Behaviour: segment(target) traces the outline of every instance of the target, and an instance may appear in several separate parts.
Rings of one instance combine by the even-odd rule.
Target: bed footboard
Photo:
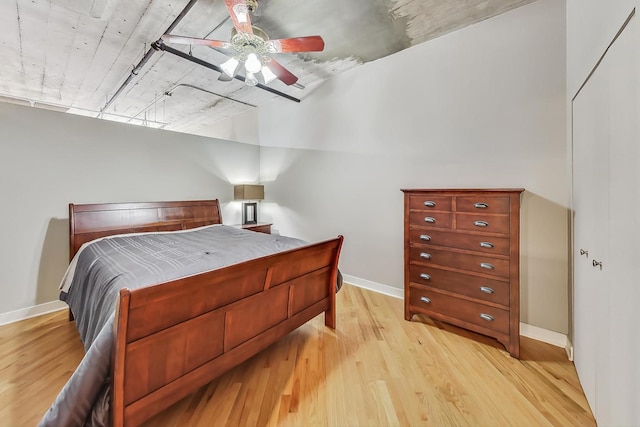
[[[112,384],[112,418],[114,427],[138,425],[235,366],[241,363],[321,313],[325,312],[325,325],[335,329],[335,298],[339,256],[343,238],[337,238],[154,286],[133,290],[121,289],[116,313]]]

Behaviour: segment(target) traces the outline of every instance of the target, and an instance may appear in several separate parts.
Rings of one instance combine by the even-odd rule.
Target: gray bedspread
[[[217,225],[186,231],[114,236],[97,240],[83,246],[71,264],[66,276],[70,284],[68,290],[61,292],[60,299],[67,302],[76,319],[76,324],[86,351],[85,356],[39,424],[40,427],[99,426],[110,426],[109,411],[109,381],[111,351],[113,344],[112,332],[116,300],[119,290],[125,287],[133,289],[192,275],[278,252],[306,245],[304,241],[288,237],[258,233],[222,225]]]

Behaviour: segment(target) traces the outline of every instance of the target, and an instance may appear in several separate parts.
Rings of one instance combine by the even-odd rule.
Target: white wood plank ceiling
[[[217,72],[167,52],[153,50],[150,46],[158,40],[191,1],[196,1],[171,33],[180,35],[229,41],[232,26],[223,0],[0,0],[0,101],[23,103],[37,107],[58,109],[73,113],[197,134],[206,134],[205,128],[218,121],[265,104],[279,95],[254,87],[247,87],[242,81],[220,82]],[[260,0],[258,10],[252,15],[252,23],[266,31],[271,39],[321,34],[325,41],[324,52],[275,54],[276,59],[297,76],[304,88],[288,86],[278,80],[269,84],[270,88],[303,101],[310,88],[338,73],[529,3],[533,0]],[[217,66],[227,60],[227,56],[206,46],[167,45]],[[133,75],[132,70],[151,48],[149,60]]]

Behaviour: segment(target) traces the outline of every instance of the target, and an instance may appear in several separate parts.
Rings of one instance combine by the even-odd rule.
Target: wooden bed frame
[[[114,347],[112,357],[112,418],[114,427],[138,425],[233,367],[246,360],[324,311],[326,327],[336,328],[335,298],[338,262],[343,236],[333,239],[153,286],[133,290],[122,289],[119,294],[114,329]],[[84,242],[110,235],[137,232],[182,230],[222,222],[218,200],[202,201],[69,205],[71,258]]]

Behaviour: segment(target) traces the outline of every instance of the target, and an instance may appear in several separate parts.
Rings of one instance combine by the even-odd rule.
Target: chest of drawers
[[[405,319],[409,320],[417,313],[495,338],[502,343],[513,357],[519,358],[519,245],[520,199],[522,189],[404,189],[404,248],[405,270],[404,290],[405,302]]]

